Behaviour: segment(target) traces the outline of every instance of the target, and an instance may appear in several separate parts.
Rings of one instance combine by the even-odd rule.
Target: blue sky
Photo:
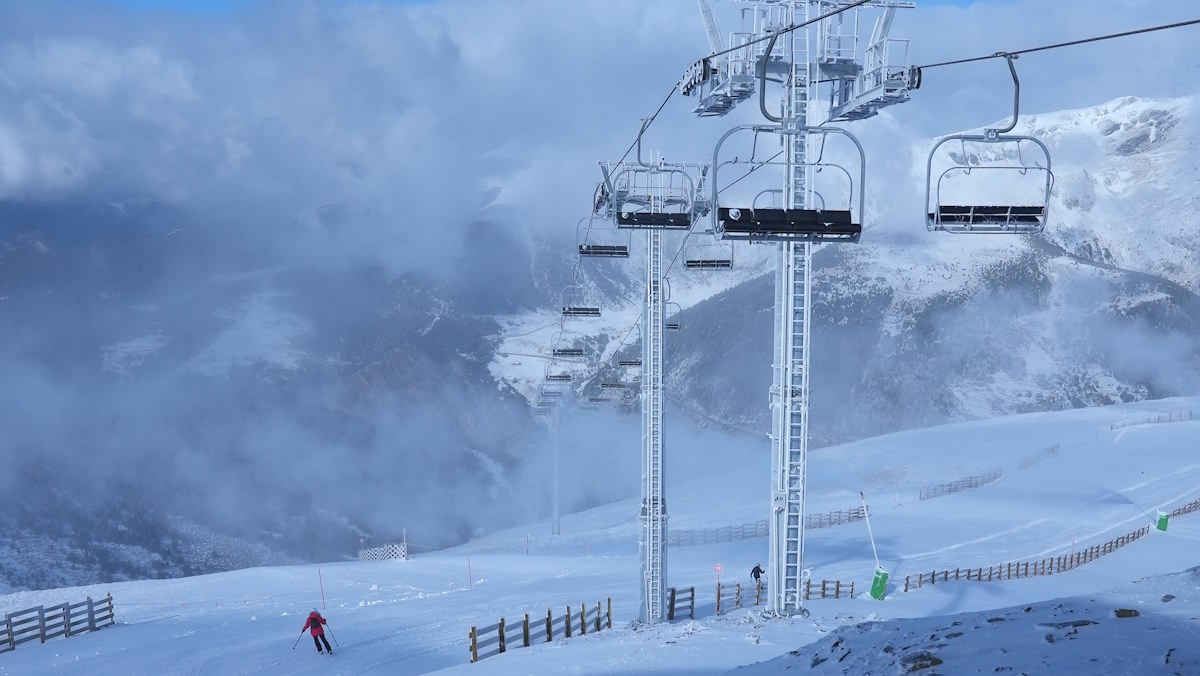
[[[264,0],[102,0],[109,3],[136,9],[154,9],[159,8],[191,12],[210,13],[224,13],[240,6],[248,6],[260,3]],[[972,4],[982,4],[992,2],[996,0],[919,0],[917,5],[951,5],[966,6]],[[434,2],[438,0],[387,0],[390,2],[402,4],[414,4],[424,2]]]

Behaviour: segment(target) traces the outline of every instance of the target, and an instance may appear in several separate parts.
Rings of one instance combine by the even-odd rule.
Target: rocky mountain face
[[[0,208],[0,353],[7,379],[0,387],[0,590],[192,573],[297,560],[333,560],[402,535],[422,546],[446,546],[492,528],[547,516],[547,432],[530,410],[548,363],[574,372],[580,401],[602,393],[601,383],[618,376],[614,355],[636,356],[644,246],[635,234],[629,262],[577,267],[571,238],[522,240],[495,223],[472,223],[465,247],[443,277],[310,258],[300,263],[272,243],[293,237],[292,224],[205,227],[161,204],[1,203]],[[1200,195],[1193,101],[1121,99],[1097,107],[1023,118],[1015,131],[1045,139],[1055,161],[1049,227],[1037,236],[973,236],[926,232],[922,221],[926,143],[912,149],[912,175],[881,178],[870,186],[867,227],[860,244],[819,246],[814,255],[811,420],[814,447],[896,430],[976,418],[1193,393],[1200,378],[1200,237],[1195,215]],[[671,268],[672,311],[682,327],[666,336],[668,423],[714,424],[764,435],[770,429],[774,246],[738,246],[734,272],[692,276]],[[579,413],[567,432],[581,472],[613,442],[637,446],[636,398],[623,406]],[[562,325],[559,309],[570,286],[604,308],[604,320]],[[585,358],[559,363],[550,356],[551,341],[567,333],[587,350]],[[588,485],[575,507],[612,497]]]

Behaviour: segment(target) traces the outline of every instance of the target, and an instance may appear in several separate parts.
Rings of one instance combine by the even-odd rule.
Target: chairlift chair
[[[832,126],[801,126],[793,120],[784,120],[778,125],[743,125],[734,128],[720,138],[714,151],[711,187],[712,203],[716,205],[713,228],[721,239],[761,241],[858,242],[862,230],[861,220],[864,209],[864,192],[866,165],[865,154],[859,141],[848,131]],[[786,171],[789,164],[801,164],[812,169],[812,177],[833,176],[825,181],[845,183],[845,201],[827,209],[824,198],[819,199],[819,208],[801,207],[758,206],[757,197],[747,205],[735,206],[718,200],[723,189],[765,167],[772,166]],[[753,153],[749,160],[721,160],[722,145],[731,137],[745,131],[752,131],[754,147],[758,146],[760,136],[767,135],[779,136],[785,145],[792,143],[797,135],[820,138],[815,158],[799,163],[779,155],[766,159],[757,159]],[[857,182],[849,169],[825,158],[825,143],[833,135],[847,138],[856,150],[858,163]],[[719,172],[723,166],[746,164],[746,170],[734,179],[721,183]],[[763,190],[761,194],[775,191]]]
[[[580,220],[577,226],[578,249],[580,257],[599,258],[629,258],[631,232],[618,230],[609,220],[596,218],[594,214]]]
[[[983,134],[957,134],[941,138],[931,149],[927,164],[926,223],[928,230],[962,234],[1031,234],[1041,232],[1045,227],[1053,181],[1049,150],[1042,141],[1032,136],[1008,134],[1016,125],[1019,113],[1019,82],[1013,61],[1014,55],[1005,54],[1014,84],[1014,106],[1012,122],[1003,128],[985,129]],[[939,154],[940,149],[953,142],[957,144]],[[935,179],[935,158],[940,169]]]
[[[573,381],[573,377],[571,373],[567,371],[563,371],[561,372],[547,372],[544,377],[545,381],[550,382],[561,382],[568,383]]]
[[[668,302],[664,304],[663,310],[665,318],[663,325],[664,330],[671,331],[679,331],[681,327],[679,316],[681,309],[678,303],[672,302]]]
[[[618,365],[624,367],[641,367],[643,363],[641,359],[623,359],[618,361]]]
[[[582,347],[579,334],[575,332],[565,331],[559,331],[552,337],[552,356],[557,357],[584,357],[584,348]]]
[[[595,306],[585,305],[581,286],[568,286],[563,291],[561,296],[562,306],[562,316],[567,317],[601,317],[600,308]]]
[[[705,244],[684,246],[685,269],[704,270],[728,270],[733,268],[733,242],[720,242],[715,244]]]
[[[603,178],[594,202],[595,212],[612,218],[618,228],[639,229],[688,230],[698,212],[707,213],[709,206],[706,200],[697,200],[697,183],[687,165],[676,163],[668,163],[661,159],[653,162],[643,161],[641,154],[641,139],[651,120],[644,119],[637,138],[637,163],[599,163]],[[707,168],[701,165],[698,168],[702,184]]]

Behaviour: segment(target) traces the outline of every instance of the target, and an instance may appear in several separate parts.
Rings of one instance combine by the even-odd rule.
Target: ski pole
[[[296,647],[300,639],[303,635],[303,629],[302,629],[296,641],[293,646],[293,651]]]
[[[340,647],[340,645],[337,641],[335,636],[333,634],[327,622],[325,629],[326,632],[329,633],[330,637],[334,639],[334,643],[339,647]]]

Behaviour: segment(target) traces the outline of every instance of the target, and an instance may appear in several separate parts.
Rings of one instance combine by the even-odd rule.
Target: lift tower
[[[666,163],[661,160],[646,162],[641,159],[641,136],[639,132],[637,163],[600,163],[604,178],[594,202],[597,212],[613,219],[619,229],[645,230],[647,257],[643,313],[641,322],[642,356],[641,404],[642,408],[642,501],[640,514],[641,598],[640,621],[657,622],[666,618],[666,570],[667,506],[665,493],[663,354],[664,306],[662,259],[663,231],[687,232],[697,217],[708,213],[707,201],[703,196],[703,177],[708,167]],[[643,122],[642,133],[649,123]]]
[[[715,44],[718,31],[707,0],[698,0],[713,52],[690,68],[679,83],[681,93],[699,98],[693,112],[702,117],[722,116],[758,91],[761,111],[775,125],[744,125],[727,133],[715,149],[711,181],[714,228],[723,238],[778,242],[775,283],[774,358],[771,393],[773,458],[771,483],[768,570],[768,610],[783,616],[803,611],[805,485],[808,438],[812,249],[814,242],[856,242],[861,232],[865,162],[860,144],[847,132],[824,126],[828,122],[864,119],[877,113],[879,108],[908,100],[908,91],[918,85],[914,70],[908,64],[908,42],[887,37],[896,8],[913,8],[916,3],[893,0],[732,0],[741,4],[742,31],[731,34],[728,46]],[[847,134],[857,148],[861,163],[857,193],[858,214],[852,186],[846,209],[826,209],[825,201],[812,187],[819,168],[823,167],[824,141],[831,131]],[[721,207],[721,193],[735,182],[721,183],[717,174],[721,166],[749,163],[745,176],[776,162],[772,159],[756,161],[759,134],[777,134],[783,147],[783,188],[759,191],[746,207]],[[721,158],[721,145],[739,130],[753,133],[750,160]],[[859,57],[859,9],[884,10]],[[783,96],[777,115],[768,110],[764,94],[768,78],[782,82]],[[758,206],[763,194],[778,194],[782,206]],[[824,83],[829,90],[827,105],[822,107],[817,88]]]

